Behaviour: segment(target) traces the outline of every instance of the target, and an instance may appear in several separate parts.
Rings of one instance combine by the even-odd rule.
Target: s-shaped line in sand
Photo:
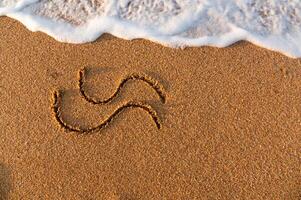
[[[89,133],[101,130],[107,126],[122,112],[127,109],[139,109],[149,114],[154,122],[157,128],[160,129],[161,125],[159,118],[156,111],[149,105],[141,102],[130,101],[117,108],[108,118],[103,121],[98,125],[94,127],[87,128],[83,128],[76,126],[70,125],[63,120],[61,110],[61,104],[63,93],[62,91],[55,91],[53,94],[53,104],[52,108],[55,116],[56,121],[58,122],[61,127],[67,131],[81,133]],[[87,95],[83,88],[84,80],[84,76],[85,70],[81,70],[79,73],[79,87],[82,97],[90,103],[95,104],[104,104],[108,103],[114,99],[118,94],[127,81],[132,80],[137,80],[142,81],[146,83],[156,91],[162,103],[166,103],[166,98],[161,86],[155,81],[145,76],[138,74],[133,74],[128,76],[124,79],[121,82],[114,93],[107,99],[101,101]]]
[[[111,102],[114,98],[118,96],[122,89],[126,84],[127,82],[131,80],[136,81],[140,81],[145,83],[149,86],[157,93],[159,97],[161,102],[164,103],[166,102],[166,96],[163,91],[162,87],[158,82],[144,74],[135,73],[128,75],[120,81],[119,85],[118,86],[111,96],[106,99],[102,100],[100,100],[94,97],[88,95],[86,91],[83,89],[85,80],[86,78],[85,73],[86,75],[86,70],[84,67],[83,69],[79,71],[79,79],[78,83],[80,92],[84,99],[89,102],[93,104],[105,104]]]

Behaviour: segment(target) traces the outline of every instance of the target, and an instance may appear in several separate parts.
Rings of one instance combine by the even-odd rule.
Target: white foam
[[[255,0],[76,0],[4,0],[0,0],[0,14],[19,20],[31,31],[42,31],[62,42],[75,43],[82,43],[94,41],[104,33],[109,33],[121,38],[127,39],[144,38],[171,47],[202,46],[206,45],[220,47],[224,47],[241,40],[246,40],[258,45],[284,54],[291,57],[301,57],[301,0],[271,0],[267,1]]]
[[[5,15],[9,13],[15,12],[20,10],[26,6],[34,3],[38,1],[39,0],[0,0],[0,16],[3,15]]]

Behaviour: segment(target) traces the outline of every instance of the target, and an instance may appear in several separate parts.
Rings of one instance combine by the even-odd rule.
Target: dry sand
[[[224,49],[206,47],[202,48],[190,48],[183,50],[167,48],[145,40],[126,41],[106,35],[92,44],[76,45],[60,43],[41,33],[32,33],[16,21],[3,17],[0,20],[0,195],[1,199],[130,199],[262,199],[297,200],[301,198],[301,68],[300,59],[291,59],[280,54],[243,42]],[[70,125],[85,128],[95,126],[108,117],[115,109],[129,101],[144,101],[156,111],[163,127],[159,131],[149,114],[138,109],[126,109],[105,128],[91,134],[78,134],[64,131],[56,120],[52,109],[53,93],[57,88],[64,91],[61,108],[62,118]],[[109,97],[116,89],[121,79],[132,73],[144,73],[156,80],[164,89],[166,96],[166,104],[162,103],[153,89],[141,81],[129,81],[122,89],[116,99],[106,105],[92,105],[83,99],[78,88],[78,71],[84,67],[88,70],[85,85],[86,92],[90,95],[102,99]]]

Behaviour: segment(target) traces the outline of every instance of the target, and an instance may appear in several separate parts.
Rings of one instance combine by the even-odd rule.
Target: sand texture
[[[200,48],[172,49],[144,40],[126,41],[107,35],[90,44],[76,45],[60,43],[42,33],[32,33],[16,21],[2,17],[0,23],[0,199],[73,199],[105,199],[120,200],[159,199],[231,199],[301,200],[301,59],[295,59],[242,42],[223,49],[206,47]],[[85,68],[84,78],[80,76],[80,71]],[[75,130],[64,130],[63,124]]]

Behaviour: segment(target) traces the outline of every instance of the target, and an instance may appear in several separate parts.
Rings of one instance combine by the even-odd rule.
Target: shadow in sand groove
[[[5,165],[0,163],[0,200],[8,200],[8,196],[11,188],[10,175],[10,171]]]

